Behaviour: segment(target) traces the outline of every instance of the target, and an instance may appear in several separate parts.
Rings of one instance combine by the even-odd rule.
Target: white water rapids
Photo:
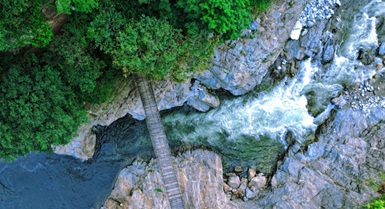
[[[212,147],[220,152],[235,156],[241,152],[246,159],[273,158],[277,153],[271,153],[257,157],[250,157],[259,154],[254,152],[262,152],[251,147],[258,146],[265,147],[270,141],[279,153],[289,145],[284,138],[288,132],[292,133],[297,142],[304,143],[315,130],[318,124],[328,117],[329,113],[334,107],[329,101],[343,90],[344,85],[361,82],[370,78],[375,74],[374,66],[365,66],[356,59],[361,48],[377,48],[376,18],[364,12],[362,14],[358,14],[351,24],[355,26],[348,31],[344,42],[338,45],[334,60],[327,68],[323,67],[318,57],[310,58],[299,63],[300,69],[294,78],[285,78],[276,86],[268,91],[251,93],[248,95],[223,101],[220,107],[212,110],[207,113],[199,113],[191,114],[177,113],[166,116],[163,120],[169,137],[175,140],[180,140],[187,144],[202,145]],[[317,118],[313,118],[307,107],[309,94],[311,94],[314,105],[320,110]],[[367,6],[365,10],[370,11],[371,7]],[[262,145],[257,141],[263,141]],[[380,3],[383,7],[385,3]]]

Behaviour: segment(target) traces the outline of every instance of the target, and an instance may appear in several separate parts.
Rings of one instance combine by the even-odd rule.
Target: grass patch
[[[385,174],[380,174],[379,177],[381,181],[380,184],[376,184],[374,179],[372,178],[369,179],[371,188],[375,190],[382,195],[378,198],[372,200],[367,204],[365,206],[366,209],[384,209],[385,207]]]
[[[385,196],[383,193],[380,198],[372,200],[371,202],[365,205],[365,208],[368,209],[384,209],[385,207]]]
[[[250,2],[252,7],[253,7],[254,10],[259,11],[264,11],[268,9],[271,4],[271,0],[251,0]]]

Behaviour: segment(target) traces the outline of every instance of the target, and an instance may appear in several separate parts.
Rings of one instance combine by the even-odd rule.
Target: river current
[[[333,62],[326,67],[322,65],[319,56],[301,61],[298,73],[292,78],[286,77],[272,88],[263,91],[256,90],[244,96],[222,99],[221,106],[206,113],[200,113],[187,108],[183,108],[164,114],[163,121],[171,146],[177,148],[207,147],[221,154],[226,169],[234,165],[255,166],[259,172],[270,173],[279,157],[293,141],[288,141],[288,133],[297,143],[304,144],[310,142],[317,127],[328,115],[334,107],[329,101],[343,90],[344,85],[362,82],[376,74],[374,69],[364,65],[356,59],[361,48],[378,48],[375,17],[385,10],[381,10],[373,8],[385,8],[385,2],[373,1],[362,9],[355,17],[345,39],[339,44]],[[71,157],[47,153],[31,153],[12,162],[0,162],[0,208],[8,209],[39,208],[100,208],[111,191],[115,179],[121,168],[128,165],[138,156],[147,159],[154,155],[144,122],[134,120],[128,116],[115,122],[111,126],[100,128],[98,136],[100,146],[93,159],[83,162]],[[310,100],[319,111],[315,114],[308,111]]]

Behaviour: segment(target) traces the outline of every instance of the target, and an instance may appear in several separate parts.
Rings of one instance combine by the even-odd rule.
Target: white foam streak
[[[350,35],[346,42],[347,46],[348,52],[349,53],[341,55],[353,60],[358,57],[358,53],[361,48],[366,49],[374,48],[378,47],[378,42],[376,28],[376,18],[374,17],[369,17],[367,13],[363,13],[362,16],[357,16],[354,21],[353,23],[354,27],[353,27]]]
[[[283,137],[287,131],[291,131],[300,140],[303,135],[313,131],[316,127],[313,122],[313,117],[308,114],[306,97],[301,93],[304,87],[311,82],[311,77],[317,68],[312,68],[310,60],[303,62],[303,66],[295,78],[284,80],[272,90],[268,92],[263,92],[253,96],[252,95],[233,99],[232,100],[224,101],[219,109],[215,109],[205,114],[190,115],[180,120],[175,117],[166,119],[166,123],[176,120],[185,121],[190,124],[194,124],[195,130],[194,136],[184,136],[185,139],[205,135],[209,136],[212,132],[226,132],[227,140],[236,140],[240,139],[242,135],[253,136],[258,140],[260,136],[267,136],[273,139],[284,141]],[[209,141],[214,139],[208,137]]]

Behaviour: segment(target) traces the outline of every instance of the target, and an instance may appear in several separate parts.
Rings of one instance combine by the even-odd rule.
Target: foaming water
[[[261,136],[267,136],[273,139],[281,139],[285,132],[289,130],[300,136],[305,135],[309,130],[313,130],[315,127],[312,116],[308,114],[306,97],[301,93],[304,87],[310,83],[314,70],[311,66],[310,59],[303,64],[310,66],[302,68],[302,71],[293,79],[285,79],[277,86],[269,92],[253,93],[247,96],[224,101],[219,109],[212,110],[206,114],[197,114],[191,115],[177,114],[165,117],[163,122],[167,125],[173,123],[175,127],[182,126],[187,126],[192,127],[195,131],[176,133],[183,141],[193,141],[197,138],[214,135],[215,132],[222,132],[226,133],[226,139],[236,141],[243,138],[239,136],[245,135],[255,137],[256,141]],[[214,139],[207,137],[209,141]],[[177,128],[173,131],[178,132]]]
[[[231,99],[223,101],[221,106],[206,113],[191,114],[187,115],[183,113],[172,114],[164,117],[163,122],[167,130],[168,137],[172,140],[182,140],[184,143],[196,145],[206,145],[219,151],[228,153],[232,150],[239,152],[243,152],[245,159],[237,159],[240,160],[257,159],[256,164],[262,164],[257,160],[260,158],[268,158],[274,161],[279,153],[283,151],[288,144],[285,139],[286,132],[291,132],[301,144],[306,138],[306,136],[314,132],[316,126],[313,122],[314,118],[308,113],[307,107],[307,100],[303,92],[304,88],[311,83],[313,75],[319,69],[312,66],[311,61],[307,59],[302,65],[300,72],[293,79],[285,79],[271,90],[267,92],[252,93],[246,96]],[[252,146],[273,146],[275,151],[267,153],[255,152],[257,148]],[[230,157],[236,157],[232,160],[237,161],[235,152],[230,154]]]
[[[357,58],[359,50],[362,48],[366,49],[378,47],[378,43],[376,29],[376,18],[374,17],[369,17],[367,13],[363,13],[362,15],[359,15],[355,17],[351,35],[349,37],[346,41],[346,46],[348,50],[346,54],[343,55],[346,56],[350,59],[352,60]]]

